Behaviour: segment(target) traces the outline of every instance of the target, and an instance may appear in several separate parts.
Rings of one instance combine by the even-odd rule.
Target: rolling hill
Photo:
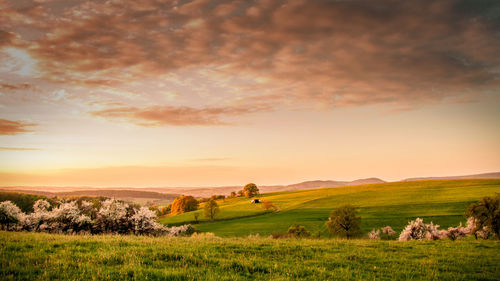
[[[427,223],[431,221],[444,227],[454,226],[465,221],[464,212],[469,205],[482,197],[500,192],[500,180],[479,180],[443,180],[400,182],[338,187],[261,194],[261,198],[272,202],[279,207],[280,212],[271,212],[263,210],[261,204],[250,204],[248,198],[231,198],[224,201],[219,200],[220,212],[215,222],[202,221],[195,226],[200,230],[211,232],[219,236],[245,236],[251,234],[269,235],[274,232],[286,232],[289,226],[296,222],[304,225],[315,234],[327,235],[325,224],[332,209],[344,204],[352,204],[359,207],[363,231],[368,232],[373,228],[378,228],[388,225],[392,226],[396,231],[400,231],[409,221],[421,216]],[[168,225],[177,225],[194,222],[194,211],[174,216],[162,218],[161,222]],[[202,210],[198,210],[200,216],[203,217]]]

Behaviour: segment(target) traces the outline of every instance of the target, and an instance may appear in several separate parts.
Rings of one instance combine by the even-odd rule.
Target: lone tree
[[[329,219],[330,220],[325,223],[331,235],[336,235],[342,237],[351,238],[357,236],[361,233],[360,222],[361,224],[361,218],[357,216],[358,212],[354,206],[350,205],[345,205],[339,207],[331,212]]]
[[[211,200],[207,201],[204,207],[204,216],[212,221],[213,221],[215,217],[219,211],[219,209],[218,205],[215,200],[209,199]]]
[[[254,183],[250,183],[244,186],[246,187],[243,188],[243,192],[245,196],[245,197],[249,198],[255,196],[259,194],[259,190],[257,186]]]
[[[198,201],[192,196],[181,196],[177,198],[176,198],[172,204],[171,211],[172,214],[178,214],[186,212],[193,211],[198,209]]]
[[[498,239],[500,239],[500,195],[498,192],[495,196],[491,197],[484,197],[477,203],[471,204],[466,213],[467,216],[474,218],[475,224],[471,232],[476,235],[476,232],[486,229]]]

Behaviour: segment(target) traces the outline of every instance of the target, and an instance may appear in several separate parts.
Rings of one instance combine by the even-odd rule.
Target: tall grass
[[[469,238],[461,241],[414,241],[410,242],[324,239],[319,240],[297,239],[274,240],[266,238],[184,238],[121,236],[103,235],[99,236],[59,235],[53,234],[0,232],[0,280],[208,280],[405,280],[498,280],[500,275],[500,241],[476,241]]]

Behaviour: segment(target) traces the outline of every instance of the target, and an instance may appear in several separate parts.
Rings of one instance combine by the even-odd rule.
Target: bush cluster
[[[84,200],[66,201],[60,202],[58,206],[50,209],[50,203],[45,200],[39,199],[33,205],[33,212],[29,214],[22,212],[15,204],[10,201],[5,201],[0,203],[0,226],[2,230],[58,233],[79,234],[98,234],[102,233],[119,234],[152,235],[150,236],[185,236],[190,235],[196,231],[191,225],[185,225],[177,227],[168,228],[160,224],[156,220],[156,213],[145,206],[139,208],[121,201],[110,199],[104,201],[99,204],[94,204]]]

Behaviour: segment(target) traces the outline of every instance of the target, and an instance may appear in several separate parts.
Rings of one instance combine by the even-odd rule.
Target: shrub
[[[392,228],[391,226],[386,226],[382,228],[381,229],[382,233],[384,234],[387,239],[391,239],[394,234],[396,234],[396,233]]]
[[[217,202],[214,200],[210,199],[206,204],[205,202],[204,211],[204,216],[212,221],[213,221],[218,212],[219,212],[219,208]]]
[[[276,211],[278,210],[278,207],[271,202],[266,200],[267,201],[263,201],[262,204],[263,209],[267,210],[271,210]]]
[[[311,236],[311,232],[309,231],[303,226],[296,223],[289,228],[287,232],[289,236],[297,238],[304,238],[309,237]]]
[[[172,214],[178,214],[186,212],[194,211],[198,209],[199,203],[193,196],[181,196],[177,198],[176,198],[172,204],[171,211]]]
[[[368,238],[374,240],[379,240],[380,238],[380,230],[371,229],[373,230],[368,234]]]
[[[460,223],[460,225],[456,227],[449,227],[447,231],[443,231],[442,234],[447,238],[448,238],[453,241],[460,239],[464,237],[469,233],[468,229],[464,228],[462,225],[462,223]]]
[[[497,194],[493,197],[483,197],[479,202],[471,204],[466,212],[466,216],[473,217],[475,221],[474,226],[471,230],[475,237],[482,236],[487,238],[491,235],[500,240],[500,194]]]
[[[254,183],[250,183],[244,186],[246,187],[243,188],[243,192],[245,196],[245,197],[249,198],[255,196],[259,194],[259,190],[257,186]]]
[[[436,240],[448,237],[447,236],[447,230],[439,230],[439,225],[435,225],[431,222],[430,224],[425,224],[422,219],[418,218],[414,221],[410,221],[409,223],[401,233],[399,237],[399,241],[422,240]]]
[[[156,217],[155,212],[145,207],[141,207],[131,218],[133,223],[134,229],[134,234],[139,235],[160,235],[164,231],[163,226],[159,224],[155,221]]]
[[[2,229],[11,230],[17,223],[21,221],[24,216],[24,214],[15,204],[10,201],[5,201],[0,203],[0,224],[2,227]]]
[[[103,204],[97,214],[96,223],[97,228],[101,231],[105,233],[119,233],[124,234],[129,232],[133,227],[129,218],[134,214],[129,214],[130,209],[128,204],[114,199],[109,199],[101,203]]]
[[[326,225],[331,235],[336,235],[342,237],[350,238],[355,237],[361,234],[361,227],[360,229],[361,218],[357,216],[358,212],[354,206],[348,205],[344,205],[332,211],[328,222],[327,220]]]
[[[28,215],[23,214],[16,205],[9,201],[0,203],[0,217],[2,228],[9,230],[20,230],[37,231],[55,233],[70,233],[74,234],[83,233],[112,233],[144,235],[148,235],[189,236],[197,230],[190,225],[168,228],[156,222],[156,214],[147,207],[142,207],[138,209],[135,206],[126,204],[120,201],[110,199],[103,202],[101,207],[98,212],[92,203],[85,201],[64,201],[57,207],[49,211],[47,203],[42,200],[35,202],[33,209],[36,211]],[[96,214],[93,220],[89,214]]]
[[[189,224],[185,225],[174,227],[168,228],[168,232],[167,232],[169,236],[177,237],[180,236],[190,236],[194,233],[198,232],[198,230],[191,225]]]

